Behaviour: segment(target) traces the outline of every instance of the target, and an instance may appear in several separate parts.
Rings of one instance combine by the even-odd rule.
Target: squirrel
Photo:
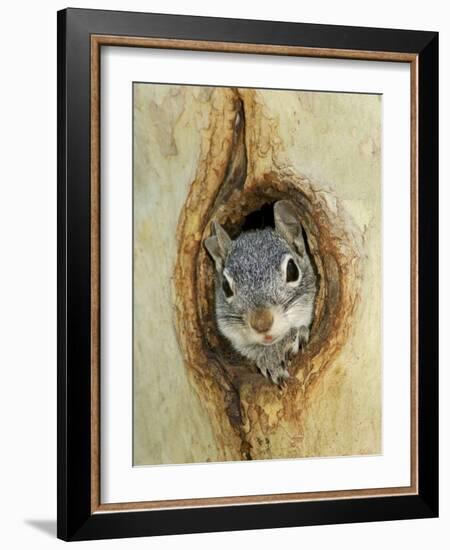
[[[274,203],[274,214],[275,228],[268,227],[263,229],[243,231],[234,241],[215,219],[212,224],[215,234],[205,239],[204,244],[215,264],[215,313],[217,326],[220,332],[238,353],[254,362],[263,376],[279,386],[284,386],[289,376],[288,367],[300,348],[304,349],[309,340],[316,293],[316,275],[303,238],[303,232],[298,213],[290,201],[282,200]]]

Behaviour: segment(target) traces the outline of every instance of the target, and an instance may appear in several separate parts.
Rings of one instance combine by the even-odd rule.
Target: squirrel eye
[[[229,283],[225,276],[223,279],[222,288],[226,297],[229,298],[232,296],[233,296],[233,292]]]
[[[299,270],[297,266],[293,260],[289,258],[289,260],[286,267],[286,282],[294,282],[298,280],[299,276]]]

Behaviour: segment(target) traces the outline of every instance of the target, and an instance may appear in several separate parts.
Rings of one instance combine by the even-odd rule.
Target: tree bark
[[[148,150],[137,150],[136,185],[143,184],[134,201],[148,199],[148,181],[143,177],[142,157],[160,172],[172,166],[178,177],[182,174],[181,150],[190,149],[190,162],[195,161],[195,176],[179,178],[178,199],[167,205],[170,219],[178,218],[176,235],[170,222],[159,228],[165,235],[145,244],[135,237],[135,288],[143,284],[160,242],[171,243],[165,252],[168,271],[172,265],[172,297],[159,307],[163,317],[173,323],[177,337],[166,342],[172,378],[184,381],[175,393],[163,382],[158,396],[150,382],[146,355],[155,343],[135,317],[135,360],[136,390],[135,463],[145,463],[304,457],[379,453],[381,445],[380,276],[380,101],[378,96],[222,88],[162,87],[143,86],[136,100],[135,120],[148,118],[149,125],[137,128],[135,144],[150,134],[164,151],[160,158],[150,158]],[[319,280],[310,344],[294,358],[287,387],[282,390],[261,376],[254,365],[237,355],[217,331],[214,314],[214,267],[202,243],[210,235],[212,219],[217,218],[233,237],[238,234],[249,215],[278,200],[287,198],[296,204]],[[161,400],[178,412],[180,397],[187,407],[181,440],[177,447],[172,418],[164,419],[156,435],[149,432],[149,409]],[[135,231],[149,221],[147,209],[135,217]],[[152,291],[135,297],[135,310],[146,309],[137,300],[152,300]],[[169,441],[170,452],[161,452],[161,447]],[[192,136],[197,135],[197,147],[193,149]]]

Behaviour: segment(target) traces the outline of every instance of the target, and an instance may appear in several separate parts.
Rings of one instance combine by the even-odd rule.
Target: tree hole
[[[241,229],[242,232],[252,230],[263,229],[267,227],[274,228],[274,214],[273,209],[274,203],[266,203],[261,206],[258,210],[249,213],[244,219]]]
[[[315,209],[306,195],[293,190],[287,183],[285,192],[274,192],[272,188],[263,187],[250,195],[235,193],[232,198],[218,208],[206,225],[203,239],[211,234],[211,220],[217,219],[233,239],[245,231],[274,227],[274,204],[279,200],[287,198],[293,203],[299,214],[299,220],[302,225],[305,244],[316,276],[316,296],[310,342],[303,352],[298,353],[291,365],[291,376],[295,377],[299,369],[307,368],[311,362],[311,358],[319,353],[322,345],[331,329],[330,316],[339,303],[340,287],[339,281],[332,280],[339,276],[333,256],[326,253],[323,259],[322,254],[326,247],[321,242],[323,236],[315,219]],[[263,379],[255,365],[236,352],[226,338],[222,336],[217,327],[215,311],[215,272],[212,260],[202,246],[198,258],[196,295],[198,306],[200,328],[203,334],[204,342],[210,356],[215,356],[219,364],[233,380],[234,385],[239,386],[243,381],[248,382],[249,376],[256,375]]]

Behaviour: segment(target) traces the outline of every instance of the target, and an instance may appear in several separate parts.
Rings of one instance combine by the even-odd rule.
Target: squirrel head
[[[245,349],[252,346],[270,346],[279,341],[294,328],[311,325],[315,290],[315,276],[303,237],[303,231],[297,210],[291,202],[283,200],[274,204],[275,229],[269,228],[242,232],[234,241],[217,221],[213,221],[214,234],[204,241],[205,247],[214,261],[216,274],[216,286],[215,303],[216,319],[219,330],[232,344],[236,350],[245,354]]]

